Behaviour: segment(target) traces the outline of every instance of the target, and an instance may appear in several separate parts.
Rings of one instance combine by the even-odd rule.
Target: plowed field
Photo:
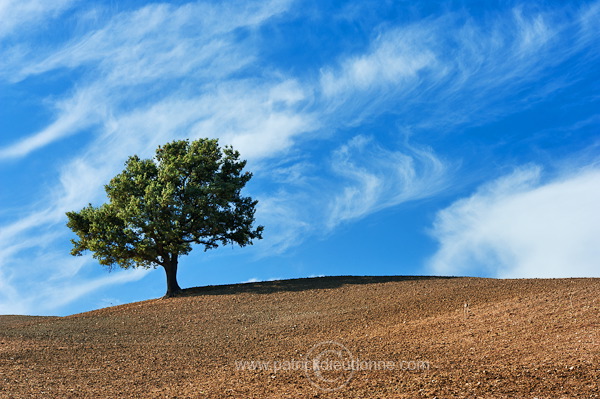
[[[0,316],[0,398],[451,398],[527,398],[600,397],[600,279],[562,279],[504,280],[469,278],[399,277],[328,277],[188,289],[178,298],[149,300],[66,317],[40,318],[21,316]]]

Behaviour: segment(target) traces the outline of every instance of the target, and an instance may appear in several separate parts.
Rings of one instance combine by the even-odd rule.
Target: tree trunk
[[[168,261],[163,264],[166,274],[167,289],[166,293],[164,297],[168,298],[176,296],[181,290],[178,284],[177,279],[177,272],[178,262],[177,255],[172,255]]]

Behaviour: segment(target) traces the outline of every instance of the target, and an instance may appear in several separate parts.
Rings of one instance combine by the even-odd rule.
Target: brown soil
[[[396,277],[329,277],[189,289],[183,297],[144,301],[61,318],[0,317],[0,398],[331,398],[512,397],[527,398],[600,397],[600,279],[503,280],[468,278]],[[322,369],[313,369],[315,358]]]

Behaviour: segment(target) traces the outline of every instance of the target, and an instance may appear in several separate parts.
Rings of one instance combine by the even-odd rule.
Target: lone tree
[[[126,269],[132,267],[163,267],[166,273],[167,290],[165,297],[175,296],[181,289],[177,281],[178,257],[190,253],[193,244],[203,244],[205,251],[225,244],[251,245],[253,239],[262,239],[263,226],[253,227],[256,201],[241,195],[241,190],[252,177],[250,172],[242,172],[247,162],[239,159],[239,153],[228,146],[220,148],[217,140],[202,139],[191,142],[187,140],[175,141],[158,148],[154,159],[141,159],[137,156],[132,156],[127,160],[124,171],[113,178],[105,188],[109,201],[96,209],[90,204],[79,212],[67,212],[68,220],[67,226],[77,234],[78,240],[71,240],[73,244],[72,255],[79,256],[86,250],[93,252],[93,257],[111,269],[116,265]]]

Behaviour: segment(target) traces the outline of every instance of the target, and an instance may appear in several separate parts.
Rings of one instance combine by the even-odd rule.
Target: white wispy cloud
[[[197,120],[205,112],[201,106],[214,99],[207,96],[201,101],[202,93],[215,91],[213,82],[226,83],[228,75],[241,69],[254,59],[252,40],[240,41],[235,34],[236,29],[244,28],[248,29],[285,10],[287,1],[249,2],[234,10],[228,5],[189,4],[179,7],[163,4],[149,5],[139,10],[118,14],[104,26],[70,42],[57,49],[50,49],[37,54],[33,48],[19,50],[29,55],[27,61],[18,60],[0,69],[0,76],[13,82],[62,68],[74,69],[84,67],[80,81],[73,95],[56,101],[56,121],[38,132],[0,150],[0,158],[22,157],[63,137],[77,133],[102,119],[106,120],[111,114],[123,116],[123,108],[139,113],[141,109],[155,109],[179,102],[189,102],[178,109],[193,112],[196,103],[201,102],[195,110]],[[283,118],[274,116],[267,127],[274,128],[290,123],[301,124],[292,117]],[[141,85],[146,85],[144,90],[140,90]],[[239,93],[235,93],[240,102]]]
[[[407,90],[406,86],[418,80],[420,72],[435,64],[436,58],[432,50],[428,31],[419,25],[388,31],[383,36],[376,39],[367,53],[342,60],[340,66],[336,68],[329,68],[322,70],[320,79],[323,92],[326,97],[345,95],[350,95],[357,91],[379,90],[385,87],[400,91]]]
[[[304,103],[308,96],[297,81],[273,79],[266,81],[244,80],[223,84],[214,92],[202,97],[200,107],[205,116],[190,129],[190,136],[195,137],[210,137],[217,136],[226,144],[230,144],[240,151],[245,158],[253,159],[279,155],[293,145],[293,139],[298,135],[316,130],[321,127],[316,115],[304,110]]]
[[[58,140],[80,132],[85,128],[95,124],[106,118],[106,113],[102,102],[104,90],[94,86],[90,86],[82,90],[78,90],[73,96],[67,99],[59,101],[54,105],[57,112],[56,120],[36,133],[4,148],[0,148],[0,160],[23,157],[41,148]]]
[[[501,116],[532,105],[557,93],[577,80],[577,76],[567,76],[538,85],[561,64],[583,53],[589,60],[597,55],[590,49],[599,47],[598,36],[589,32],[589,20],[598,14],[598,3],[581,9],[565,8],[535,10],[519,7],[482,19],[476,19],[468,14],[457,12],[404,25],[381,30],[364,54],[341,57],[336,64],[322,68],[319,83],[319,92],[323,97],[323,106],[331,111],[338,122],[355,125],[377,113],[391,112],[402,118],[404,125],[426,130],[437,129],[450,130],[462,125],[475,125],[495,120]]]
[[[252,60],[251,53],[243,49],[231,34],[238,28],[254,28],[273,16],[285,11],[291,2],[286,0],[272,0],[263,2],[252,1],[234,5],[226,3],[190,3],[179,6],[163,3],[151,4],[136,10],[120,13],[114,16],[104,25],[66,43],[59,48],[50,48],[40,53],[38,49],[25,47],[24,51],[33,58],[19,69],[9,68],[18,71],[12,80],[21,80],[29,76],[41,74],[61,67],[72,68],[87,66],[100,73],[107,82],[116,85],[128,85],[157,80],[165,76],[169,78],[187,76],[192,73],[213,77],[218,72],[223,76]],[[247,47],[252,47],[252,42],[246,42]],[[208,66],[208,72],[203,71]]]
[[[37,0],[2,0],[0,3],[0,21],[3,21],[0,25],[0,40],[9,35],[30,29],[41,23],[45,19],[55,17],[68,8],[77,0],[57,0],[53,1]]]
[[[432,231],[433,236],[441,246],[430,262],[431,269],[435,274],[450,275],[466,275],[476,273],[503,278],[592,277],[600,277],[598,262],[600,258],[600,170],[596,167],[576,171],[547,182],[542,182],[542,170],[538,167],[526,167],[486,185],[469,197],[460,200],[438,213]]]
[[[27,314],[28,308],[20,299],[21,298],[21,294],[17,288],[11,284],[9,275],[10,269],[0,268],[0,314]]]
[[[356,136],[334,153],[332,168],[341,179],[341,193],[335,195],[328,208],[327,228],[332,229],[340,223],[361,218],[377,211],[409,201],[425,198],[436,194],[446,186],[448,181],[448,167],[428,148],[423,149],[407,146],[405,152],[393,151],[383,148],[367,136]]]
[[[27,262],[19,262],[18,266],[22,269],[22,273],[14,273],[2,275],[2,280],[0,284],[0,314],[25,314],[52,315],[60,308],[104,287],[116,285],[139,280],[146,276],[149,271],[145,269],[138,269],[118,271],[97,278],[84,278],[77,273],[86,265],[90,266],[90,259],[82,259],[66,258],[61,254],[55,257],[40,254],[44,259],[44,270],[40,274],[39,265],[32,265]],[[31,275],[38,275],[37,279],[31,279]]]
[[[117,271],[101,277],[90,279],[76,278],[66,279],[59,281],[55,281],[51,284],[39,284],[37,294],[28,300],[31,309],[28,313],[35,309],[39,311],[51,313],[56,309],[73,302],[87,295],[104,287],[112,286],[140,280],[147,275],[150,271],[145,269],[130,269],[132,270]]]
[[[283,253],[307,240],[333,232],[340,224],[354,222],[381,210],[408,202],[433,196],[448,186],[454,169],[453,165],[441,159],[429,148],[405,144],[401,150],[392,150],[384,147],[372,136],[358,135],[336,148],[320,163],[312,163],[306,160],[300,160],[295,163],[271,168],[268,172],[272,179],[281,182],[274,191],[262,192],[257,211],[257,219],[266,226],[265,239],[256,244],[263,256]]]

